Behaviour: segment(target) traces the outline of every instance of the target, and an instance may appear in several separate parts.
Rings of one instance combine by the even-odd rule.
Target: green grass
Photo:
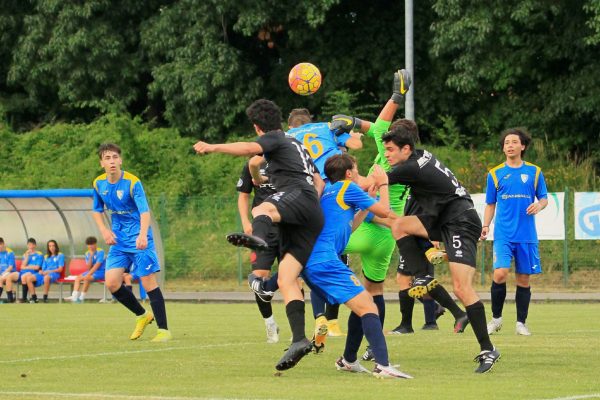
[[[507,304],[504,329],[492,339],[502,353],[502,359],[490,374],[476,376],[472,359],[479,350],[471,329],[461,336],[451,333],[452,317],[445,314],[439,321],[440,331],[420,331],[405,337],[387,337],[392,362],[401,363],[401,369],[413,375],[415,380],[382,381],[365,374],[355,375],[336,371],[332,364],[342,351],[344,339],[329,337],[325,354],[307,356],[298,366],[279,377],[274,376],[274,366],[289,340],[289,330],[281,303],[274,304],[275,316],[282,329],[282,341],[275,345],[265,344],[264,325],[254,304],[168,304],[169,322],[175,340],[162,344],[149,343],[156,329],[153,324],[139,341],[132,342],[127,339],[134,321],[122,306],[91,304],[77,305],[68,304],[0,304],[0,382],[0,399],[21,399],[42,398],[46,400],[67,398],[130,399],[162,399],[175,397],[229,399],[392,399],[407,398],[430,399],[545,399],[595,394],[600,397],[599,371],[600,303],[532,303],[529,320],[533,337],[517,337],[514,333],[514,304]],[[386,329],[393,328],[398,319],[397,304],[389,304]],[[416,306],[414,326],[423,324],[421,308]],[[344,309],[340,316],[345,320],[347,313]],[[307,329],[313,328],[309,316]]]

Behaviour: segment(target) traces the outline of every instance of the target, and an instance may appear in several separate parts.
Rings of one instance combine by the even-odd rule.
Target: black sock
[[[154,290],[147,292],[153,312],[158,328],[163,329],[168,329],[167,324],[167,320],[165,304],[164,298],[161,291],[160,287],[156,287]]]
[[[264,240],[268,237],[268,233],[271,229],[273,225],[272,219],[265,215],[259,215],[253,219],[252,224],[253,236],[256,236]]]
[[[48,294],[44,294],[43,296],[43,300],[46,300],[44,301],[48,300]]]
[[[31,299],[35,301],[36,299],[37,301],[37,295],[36,294],[32,294]]]
[[[15,296],[13,291],[7,291],[7,298],[9,303],[10,303],[14,302]]]
[[[436,308],[436,301],[431,298],[427,298],[429,299],[424,299],[422,300],[424,311],[425,323],[428,324],[436,324],[435,312]]]
[[[327,304],[326,305],[326,311],[325,313],[327,320],[337,320],[339,315],[339,311],[340,305],[338,304],[333,305]]]
[[[502,315],[503,308],[506,296],[506,283],[502,283],[500,284],[493,281],[491,287],[490,294],[491,292],[491,305],[492,313],[494,318],[500,318]]]
[[[399,300],[401,316],[402,317],[400,325],[404,327],[412,329],[412,320],[414,305],[415,300],[407,294],[409,289],[405,289],[400,291],[399,292]]]
[[[525,323],[528,315],[528,310],[530,302],[531,296],[531,292],[530,287],[525,287],[517,286],[516,290],[515,299],[517,314],[517,321],[520,322]]]
[[[132,292],[133,292],[133,286],[131,285],[126,285],[125,287]]]
[[[315,291],[311,289],[310,294],[311,304],[313,312],[313,315],[314,319],[315,319],[321,316],[325,315],[325,299],[319,294]]]
[[[274,273],[270,278],[265,281],[264,280],[263,286],[264,290],[272,292],[274,292],[279,289],[277,281],[278,277],[278,273]]]
[[[123,285],[121,285],[118,290],[111,294],[122,304],[137,316],[143,315],[146,311],[139,302],[130,290],[129,290]]]
[[[383,333],[382,326],[380,322],[380,317],[372,313],[367,313],[361,318],[363,334],[368,341],[377,363],[384,366],[388,366],[389,364],[387,345]]]
[[[443,307],[447,309],[451,312],[455,319],[462,318],[465,314],[465,313],[452,298],[446,290],[440,283],[435,288],[429,291],[428,294]]]
[[[379,318],[381,322],[382,327],[383,327],[385,319],[385,305],[384,296],[382,295],[375,295],[377,296],[373,296],[373,300],[377,307],[378,308]]]
[[[480,301],[478,301],[466,307],[466,311],[471,325],[481,349],[482,350],[493,350],[493,346],[490,340],[487,330],[485,311],[484,304]]]
[[[300,300],[291,300],[286,306],[286,312],[292,333],[292,342],[295,343],[305,338],[305,303]]]
[[[26,285],[22,285],[22,297],[23,301],[25,301],[27,300],[28,290],[28,286]]]
[[[399,251],[403,258],[405,262],[405,264],[410,266],[416,271],[427,271],[428,269],[429,263],[420,247],[416,236],[406,236],[396,241]]]
[[[270,302],[265,302],[261,300],[259,296],[255,294],[255,297],[256,303],[261,314],[264,319],[268,318],[272,316],[272,306]]]
[[[3,287],[0,287],[0,298],[3,292]]]
[[[351,363],[355,362],[357,359],[357,354],[361,344],[363,336],[363,332],[362,321],[360,317],[355,313],[351,312],[348,319],[348,328],[345,347],[344,351],[343,356],[345,360]]]

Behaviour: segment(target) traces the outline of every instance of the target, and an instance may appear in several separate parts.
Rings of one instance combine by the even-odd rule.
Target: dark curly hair
[[[253,102],[246,110],[246,114],[251,122],[259,127],[263,132],[267,132],[275,130],[281,130],[281,126],[282,116],[280,108],[272,101],[264,99],[260,99]]]

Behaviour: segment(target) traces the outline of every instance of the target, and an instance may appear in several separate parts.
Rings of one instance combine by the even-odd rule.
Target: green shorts
[[[393,253],[396,244],[389,229],[375,224],[364,222],[353,232],[344,252],[346,254],[359,254],[361,258],[363,275],[370,281],[377,283],[385,280]]]

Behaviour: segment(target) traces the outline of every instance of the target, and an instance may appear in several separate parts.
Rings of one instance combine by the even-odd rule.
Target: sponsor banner
[[[576,240],[600,240],[600,192],[576,192],[574,197],[575,201],[574,210],[575,236]]]

